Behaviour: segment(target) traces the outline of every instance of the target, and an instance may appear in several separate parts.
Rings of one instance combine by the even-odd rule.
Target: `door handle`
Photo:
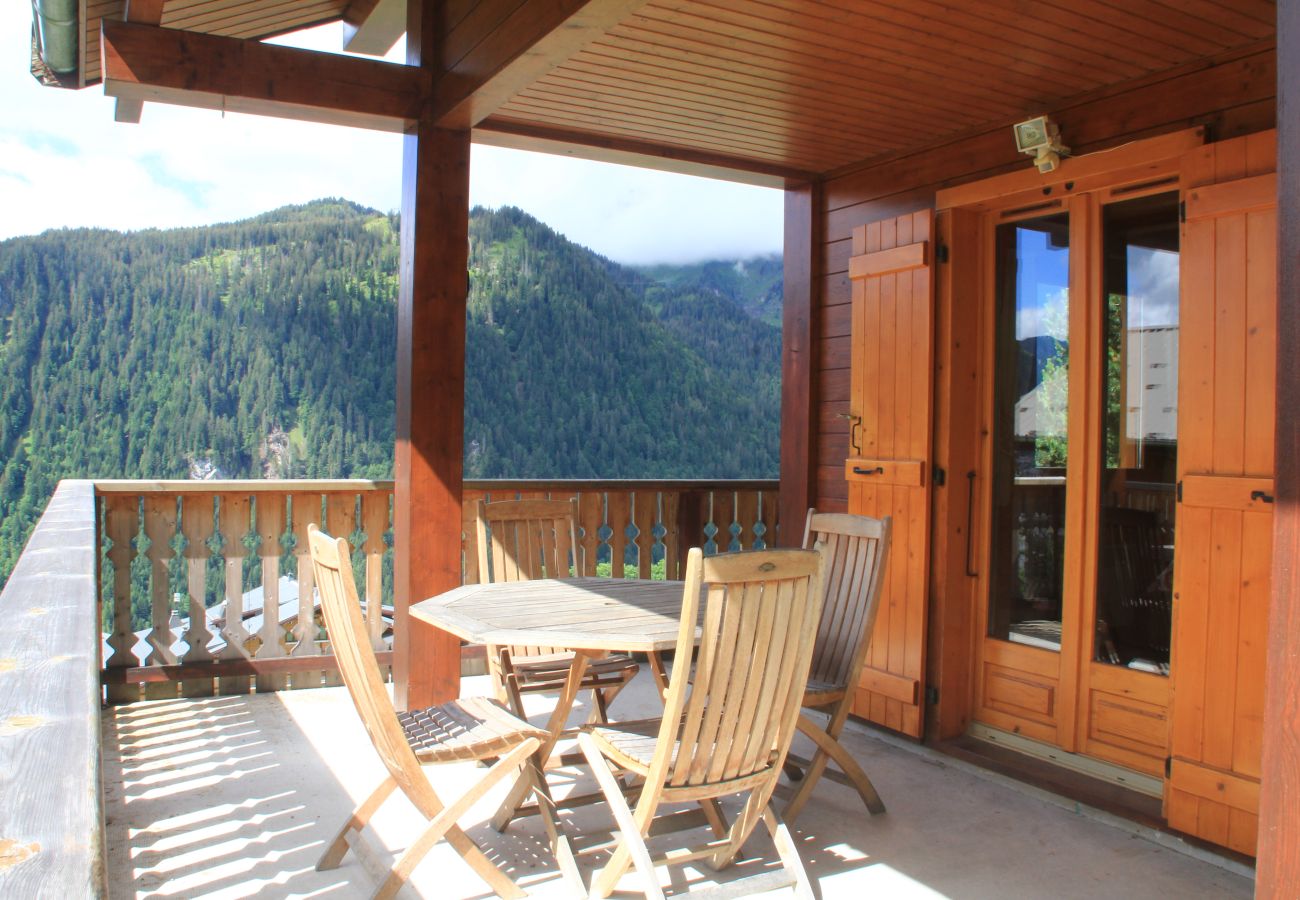
[[[855,466],[852,470],[853,473],[859,475],[867,475],[884,474],[884,468],[879,466],[869,469]]]
[[[1253,490],[1250,496],[1251,501],[1262,501],[1260,502],[1271,504],[1275,502],[1274,496],[1269,494],[1262,490]]]
[[[851,425],[850,434],[850,447],[854,453],[860,455],[862,451],[858,443],[857,435],[857,431],[861,426],[862,421],[861,416],[849,413],[839,413],[838,417],[849,421]]]

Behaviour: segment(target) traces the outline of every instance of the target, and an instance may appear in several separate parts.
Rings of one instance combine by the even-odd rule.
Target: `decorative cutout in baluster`
[[[315,614],[315,585],[307,530],[309,525],[322,522],[322,494],[292,494],[292,531],[295,539],[294,550],[299,601],[297,621],[293,630],[295,643],[289,655],[298,657],[321,655],[320,646],[317,642],[318,630]],[[292,674],[292,683],[294,688],[319,686],[323,681],[323,670],[306,670]]]
[[[250,528],[251,504],[248,494],[225,494],[220,496],[219,521],[225,567],[225,604],[221,633],[226,644],[220,655],[221,659],[249,659],[247,644],[251,637],[243,622],[243,566],[249,552],[244,540]],[[250,676],[230,675],[219,678],[219,693],[224,694],[247,694],[251,688]]]
[[[134,541],[140,530],[140,498],[136,495],[111,494],[103,497],[106,535],[111,544],[107,553],[113,569],[112,633],[107,642],[113,651],[105,663],[107,669],[126,669],[140,666],[140,661],[134,653],[136,639],[132,626],[132,562],[136,555]],[[115,684],[110,682],[106,687],[107,700],[111,703],[129,702],[140,699],[140,687],[135,684]]]
[[[145,661],[145,665],[169,665],[178,662],[173,646],[178,638],[172,633],[171,618],[173,613],[170,565],[174,552],[171,543],[176,534],[177,518],[177,498],[173,495],[146,495],[144,501],[144,531],[149,544],[146,553],[150,566],[151,627],[147,640],[151,649]],[[176,682],[153,682],[145,685],[145,699],[163,699],[176,697],[179,691]]]
[[[754,530],[754,526],[758,520],[758,510],[759,502],[758,493],[751,491],[738,491],[736,495],[736,523],[734,532],[739,550],[755,549],[757,537]]]
[[[680,527],[680,494],[675,491],[666,491],[661,494],[661,542],[663,546],[665,566],[665,578],[671,580],[679,580],[685,576],[679,573],[680,561],[683,557]]]
[[[326,496],[326,532],[332,536],[347,538],[350,547],[354,548],[353,558],[354,573],[357,568],[356,552],[357,542],[354,534],[357,530],[357,495],[350,493],[344,494],[331,494]],[[327,685],[342,685],[342,680],[337,670],[326,671],[324,680]],[[360,594],[361,586],[357,586]]]
[[[735,539],[735,534],[732,529],[735,522],[735,491],[719,489],[713,492],[713,508],[712,521],[716,528],[713,539],[719,553],[732,552],[738,548]]]
[[[655,541],[654,526],[657,513],[657,495],[653,492],[639,491],[634,494],[634,526],[636,530],[635,542],[637,549],[637,558],[638,577],[643,580],[652,578],[653,550]]]
[[[186,541],[185,551],[189,622],[184,637],[189,647],[183,657],[184,663],[207,663],[214,657],[208,647],[213,635],[207,627],[206,604],[206,579],[208,563],[211,554],[209,543],[214,533],[214,497],[209,494],[189,494],[182,498],[182,532]],[[213,677],[182,680],[180,691],[184,697],[212,696],[214,692]]]
[[[365,539],[361,546],[365,556],[365,583],[366,625],[372,648],[378,651],[385,649],[383,638],[384,622],[382,614],[383,582],[383,560],[386,547],[384,537],[389,525],[389,494],[370,492],[361,495],[362,517]]]
[[[774,491],[760,491],[761,505],[760,513],[763,527],[762,538],[765,548],[775,547],[779,545],[778,534],[778,493]]]
[[[285,629],[281,622],[280,584],[281,556],[285,550],[281,542],[285,527],[285,495],[263,493],[258,495],[256,501],[256,528],[262,577],[262,625],[259,631],[260,643],[257,653],[258,660],[279,658],[288,655],[283,638]],[[281,673],[267,674],[259,673],[256,677],[256,689],[259,693],[283,690],[287,684],[287,677]]]
[[[596,576],[599,551],[601,543],[600,530],[603,523],[603,512],[604,498],[600,492],[593,491],[578,494],[580,535],[578,541],[580,547],[579,560],[575,562],[576,574],[591,577]]]
[[[611,553],[611,578],[625,578],[626,552],[629,526],[631,522],[631,505],[629,493],[623,490],[612,490],[607,493],[607,524],[610,530],[609,544]]]

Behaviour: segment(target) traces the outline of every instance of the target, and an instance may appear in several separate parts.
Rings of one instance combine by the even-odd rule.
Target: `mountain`
[[[636,267],[638,272],[669,289],[687,292],[703,298],[710,297],[737,303],[750,316],[780,329],[783,291],[783,263],[780,255],[766,255],[744,260],[715,260],[685,265],[653,265]]]
[[[6,576],[59,478],[316,477],[391,477],[394,425],[394,352],[398,219],[343,200],[323,200],[224,225],[127,233],[88,229],[62,230],[0,242],[0,580]],[[470,292],[467,318],[466,477],[577,478],[774,477],[777,470],[780,333],[757,310],[757,290],[724,291],[723,280],[702,280],[714,265],[647,272],[620,266],[572,243],[518,209],[473,210],[470,226]]]

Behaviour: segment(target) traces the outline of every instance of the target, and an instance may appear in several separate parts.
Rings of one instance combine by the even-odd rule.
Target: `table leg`
[[[574,659],[555,708],[547,724],[548,738],[537,751],[536,756],[544,778],[545,766],[559,740],[576,699],[591,656],[588,652],[580,650],[575,652]],[[498,832],[503,831],[514,818],[519,807],[527,797],[531,787],[523,779],[519,779],[493,818],[492,825]]]

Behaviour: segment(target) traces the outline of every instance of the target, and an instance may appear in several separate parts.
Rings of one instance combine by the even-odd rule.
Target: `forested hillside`
[[[0,242],[0,581],[5,578],[58,479],[73,477],[390,477],[393,440],[397,219],[340,199],[275,211],[244,222],[200,228],[125,233],[69,229]],[[757,264],[750,278],[733,262],[716,264],[737,276],[729,289],[671,267],[639,272],[592,255],[518,210],[474,211],[471,222],[466,449],[466,477],[773,477],[777,470],[780,332],[754,298],[771,271]]]

